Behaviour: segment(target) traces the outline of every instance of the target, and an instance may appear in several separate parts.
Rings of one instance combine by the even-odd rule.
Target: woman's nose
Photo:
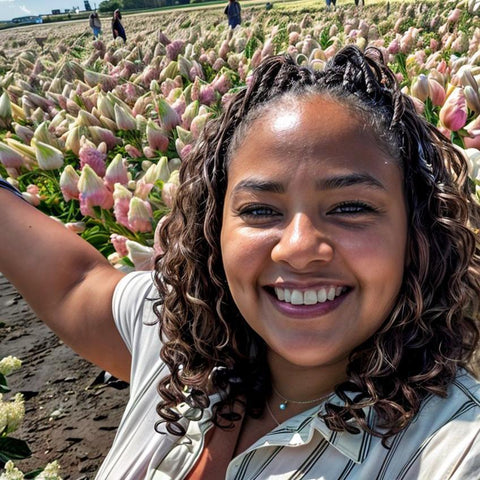
[[[321,229],[321,222],[313,222],[309,216],[303,213],[299,213],[294,216],[281,232],[281,235],[271,254],[272,258],[275,262],[284,262],[289,264],[293,268],[297,270],[301,270],[306,268],[314,262],[328,263],[333,259],[334,253],[333,242],[328,237],[323,229]]]

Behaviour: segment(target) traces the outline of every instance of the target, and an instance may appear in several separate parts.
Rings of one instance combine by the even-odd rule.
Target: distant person
[[[364,0],[354,0],[355,2],[355,6],[364,6]]]
[[[332,5],[334,10],[335,10],[336,4],[336,0],[326,0],[326,6],[329,11]],[[355,0],[356,4],[360,0]]]
[[[95,11],[90,14],[89,19],[89,25],[93,32],[94,38],[97,39],[101,32],[101,21],[97,12]]]
[[[227,14],[229,27],[232,29],[241,24],[241,6],[237,0],[229,0],[229,2],[225,8],[224,13]]]
[[[121,13],[119,9],[116,9],[113,14],[112,22],[112,26],[113,38],[115,39],[119,37],[123,39],[124,42],[126,42],[126,34],[123,26],[121,22],[121,17],[122,19]]]

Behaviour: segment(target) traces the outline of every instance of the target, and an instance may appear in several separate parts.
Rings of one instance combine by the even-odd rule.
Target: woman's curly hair
[[[214,407],[214,423],[228,428],[237,419],[232,408],[235,401],[242,401],[248,415],[261,416],[271,388],[265,343],[244,321],[231,296],[222,263],[220,236],[229,161],[252,121],[273,105],[287,96],[295,98],[312,95],[324,96],[348,108],[372,130],[380,146],[399,162],[402,169],[409,224],[405,270],[401,289],[393,309],[379,330],[351,353],[347,370],[348,380],[336,386],[335,392],[345,402],[342,406],[327,404],[323,418],[332,430],[356,431],[350,420],[355,419],[358,426],[386,440],[404,428],[419,410],[422,400],[429,394],[444,396],[459,367],[469,368],[479,340],[480,255],[476,229],[479,224],[479,207],[473,198],[465,158],[440,132],[416,113],[413,102],[400,91],[393,73],[385,66],[377,49],[368,49],[365,54],[351,45],[334,56],[322,71],[300,66],[287,56],[269,57],[256,69],[247,87],[235,95],[218,118],[208,123],[202,137],[180,169],[180,184],[173,209],[166,219],[160,234],[164,254],[156,260],[155,281],[161,297],[154,305],[164,343],[160,354],[171,373],[157,386],[161,397],[157,410],[168,431],[178,435],[186,433],[180,422],[181,414],[173,407],[184,401],[200,412],[209,406],[208,394],[223,391],[222,401]],[[380,420],[381,433],[367,424],[363,408],[372,406]]]

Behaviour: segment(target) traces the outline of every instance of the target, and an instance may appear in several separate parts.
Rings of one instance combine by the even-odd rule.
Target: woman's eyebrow
[[[271,181],[258,178],[251,177],[243,180],[236,184],[233,189],[232,193],[237,193],[243,190],[263,192],[284,193],[285,191],[285,186],[278,182]]]
[[[316,180],[316,188],[319,190],[329,190],[358,185],[365,185],[377,189],[386,190],[386,187],[376,178],[368,173],[352,173],[350,174],[333,176]]]

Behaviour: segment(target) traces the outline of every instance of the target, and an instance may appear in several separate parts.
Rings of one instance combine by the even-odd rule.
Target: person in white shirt
[[[120,273],[88,244],[1,187],[0,270],[16,285],[41,318],[75,351],[118,377],[131,382],[131,396],[111,450],[97,475],[97,479],[373,479],[460,480],[480,477],[480,384],[471,373],[479,338],[479,205],[475,202],[468,179],[466,158],[416,112],[412,101],[400,91],[392,72],[382,63],[379,51],[347,47],[335,55],[322,72],[296,65],[288,56],[269,57],[257,68],[248,87],[238,92],[219,117],[208,123],[197,145],[182,165],[176,200],[159,233],[163,252],[157,259],[154,272]]]

